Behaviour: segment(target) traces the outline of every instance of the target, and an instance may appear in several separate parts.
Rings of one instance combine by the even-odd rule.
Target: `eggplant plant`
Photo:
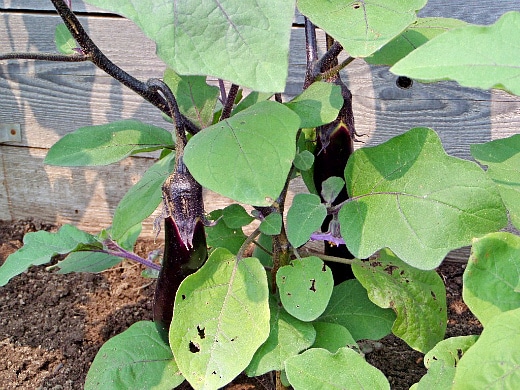
[[[340,72],[355,59],[386,66],[397,75],[424,82],[452,80],[469,87],[501,90],[520,96],[519,12],[507,12],[492,26],[478,26],[447,18],[418,18],[417,13],[427,0],[358,1],[288,0],[168,1],[154,3],[132,0],[85,0],[131,20],[156,44],[158,56],[165,62],[164,79],[138,80],[116,66],[96,47],[65,0],[51,0],[64,22],[56,28],[57,53],[4,53],[0,60],[90,61],[158,108],[171,123],[162,128],[132,120],[80,128],[63,137],[48,151],[45,164],[68,166],[107,165],[141,152],[160,151],[159,159],[117,205],[111,226],[94,235],[65,224],[57,233],[38,232],[25,235],[23,247],[8,258],[0,269],[0,286],[33,265],[47,264],[56,254],[67,255],[53,267],[60,272],[100,272],[125,258],[141,263],[158,278],[154,302],[154,321],[140,321],[106,343],[93,361],[85,383],[85,389],[172,389],[186,380],[196,389],[221,389],[242,372],[254,377],[274,370],[278,389],[351,388],[389,389],[389,382],[382,373],[363,359],[358,340],[377,340],[392,333],[423,354],[428,372],[414,389],[520,387],[516,362],[520,357],[520,304],[519,285],[520,236],[500,231],[509,223],[520,229],[520,135],[472,146],[471,153],[480,164],[447,155],[435,130],[418,126],[377,146],[353,148],[357,138],[350,91]],[[464,300],[484,326],[482,335],[444,339],[447,319],[445,286],[435,270],[451,249],[473,245],[464,278]],[[296,8],[304,18],[307,65],[301,93],[285,103],[282,96],[287,77],[290,34]],[[138,256],[131,250],[141,230],[141,223],[161,206],[165,244],[162,261]],[[228,197],[237,202],[205,215],[202,187]],[[309,189],[286,204],[288,183],[300,177]],[[308,250],[308,241],[324,241],[324,251]],[[318,47],[317,30],[325,33],[325,48]],[[210,86],[209,76],[219,81]]]

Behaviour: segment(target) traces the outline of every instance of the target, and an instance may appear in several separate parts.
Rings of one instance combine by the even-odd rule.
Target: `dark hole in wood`
[[[400,88],[403,89],[407,89],[411,88],[413,84],[413,80],[405,76],[399,76],[396,81],[396,85]]]

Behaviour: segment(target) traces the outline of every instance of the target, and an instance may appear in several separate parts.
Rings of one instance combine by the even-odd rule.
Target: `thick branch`
[[[237,94],[239,90],[239,86],[235,84],[232,84],[226,98],[222,112],[219,120],[223,120],[229,118],[231,114]]]
[[[303,88],[306,89],[315,80],[316,66],[318,59],[317,43],[316,32],[314,24],[307,18],[305,18],[305,27],[306,49],[306,72],[304,84]]]
[[[12,53],[0,54],[0,60],[18,59],[35,60],[53,61],[64,62],[84,62],[91,60],[87,56],[78,54],[72,55],[65,55],[54,53],[33,53],[17,52]]]

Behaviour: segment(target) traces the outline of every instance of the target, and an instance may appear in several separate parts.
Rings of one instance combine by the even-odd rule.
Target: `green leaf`
[[[467,336],[461,336],[449,338],[441,341],[424,356],[424,363],[426,368],[430,369],[435,362],[441,361],[450,367],[455,367],[461,358],[468,349],[475,344],[479,337],[476,335],[469,335]]]
[[[205,229],[207,236],[207,245],[213,248],[217,248],[221,247],[226,249],[233,253],[237,253],[247,237],[243,232],[241,228],[235,229],[231,228],[226,225],[224,221],[218,221],[216,225],[207,227]]]
[[[287,237],[289,241],[294,247],[298,247],[306,243],[314,232],[319,230],[327,214],[326,206],[322,204],[319,196],[312,194],[297,194],[294,198],[291,206],[287,214]]]
[[[341,177],[331,176],[322,183],[321,195],[325,202],[332,204],[332,203],[340,193],[343,188],[345,184],[344,180]]]
[[[245,98],[240,101],[232,111],[232,116],[259,102],[267,100],[274,94],[270,92],[265,92],[251,91]]]
[[[203,186],[239,202],[260,206],[268,206],[278,197],[284,186],[295,155],[296,134],[299,126],[299,117],[284,105],[271,101],[262,101],[228,119],[207,128],[193,136],[185,148],[184,160],[193,177]]]
[[[24,244],[22,248],[7,257],[0,269],[0,286],[6,285],[10,279],[24,272],[30,267],[34,265],[41,265],[50,262],[53,256],[60,254],[66,254],[75,250],[82,249],[88,247],[97,246],[101,248],[101,244],[97,241],[96,237],[80,230],[71,225],[64,225],[55,233],[51,233],[44,231],[39,231],[26,234],[23,239]]]
[[[458,363],[453,384],[452,390],[481,389],[516,389],[520,381],[520,309],[515,309],[497,315],[489,321],[476,343],[468,349]]]
[[[503,200],[508,210],[510,219],[517,229],[520,229],[520,133],[507,138],[491,141],[483,144],[471,145],[471,153],[476,160],[488,167],[486,173],[497,185]]]
[[[340,0],[331,0],[324,2],[320,2],[313,0],[298,0],[298,9],[314,23],[336,39],[352,57],[366,57],[373,53],[390,41],[416,20],[416,11],[420,9],[426,4],[426,0],[370,0],[347,2]]]
[[[262,92],[283,92],[288,71],[289,43],[295,8],[295,1],[279,0],[233,0],[214,2],[183,1],[179,2],[165,1],[157,3],[144,2],[140,0],[86,0],[89,3],[122,15],[136,23],[157,45],[157,55],[180,75],[210,75]]]
[[[467,23],[461,20],[449,18],[432,17],[426,18],[419,18],[404,31],[376,52],[365,59],[369,64],[378,65],[393,65],[398,61],[420,46],[439,35],[454,28],[465,26]]]
[[[272,267],[273,263],[272,256],[265,251],[272,252],[272,236],[261,233],[258,237],[256,241],[259,245],[261,245],[264,249],[261,248],[257,245],[254,246],[253,252],[253,256],[259,259],[261,263],[264,267]]]
[[[219,93],[219,87],[207,85],[205,76],[180,76],[171,69],[166,69],[164,76],[164,81],[170,88],[175,97],[181,113],[190,119],[202,129],[212,124],[213,114]]]
[[[351,334],[355,340],[368,339],[377,340],[391,333],[391,329],[396,317],[395,313],[390,309],[383,309],[377,306],[369,300],[367,292],[357,280],[353,279],[344,282],[334,287],[332,295],[330,299],[329,304],[324,312],[317,321],[338,324],[344,326]]]
[[[300,127],[309,128],[320,126],[331,122],[335,120],[343,104],[343,98],[341,92],[341,88],[337,85],[325,82],[316,82],[312,84],[299,95],[294,98],[289,102],[284,104],[300,116],[301,123]]]
[[[312,324],[301,321],[288,314],[276,299],[270,298],[270,305],[271,316],[270,325],[271,327],[269,337],[263,345],[258,349],[246,370],[246,374],[251,377],[258,376],[270,371],[280,371],[284,369],[284,362],[289,358],[310,347],[313,343],[316,336],[316,332]]]
[[[335,323],[319,322],[313,322],[313,325],[316,331],[316,338],[312,348],[322,348],[327,350],[332,353],[336,353],[340,348],[345,347],[357,346],[356,342],[350,333],[345,327]]]
[[[56,46],[59,52],[63,54],[68,55],[76,54],[76,51],[74,49],[79,47],[64,23],[61,23],[56,26],[55,33],[55,40]]]
[[[274,212],[264,218],[260,224],[259,229],[263,234],[270,235],[275,235],[280,234],[282,226],[282,214]]]
[[[520,237],[504,232],[490,234],[473,242],[472,250],[463,278],[463,299],[474,314],[484,326],[499,314],[512,309],[520,308],[520,271],[516,260],[520,258]]]
[[[113,239],[117,241],[126,234],[131,229],[153,213],[160,203],[162,198],[162,185],[174,168],[175,153],[171,153],[157,162],[146,171],[141,178],[124,196],[119,203],[115,211],[113,221],[111,233]]]
[[[449,156],[444,151],[440,140],[435,132],[426,128],[415,128],[378,146],[359,149],[352,154],[345,170],[347,189],[352,199],[340,210],[341,233],[350,251],[358,258],[367,258],[381,248],[388,247],[402,260],[418,269],[432,269],[439,265],[449,251],[470,244],[472,239],[500,229],[507,224],[507,216],[497,188],[476,163]]]
[[[222,214],[223,219],[226,225],[230,228],[234,229],[238,229],[252,222],[255,219],[247,213],[243,206],[236,204],[232,204],[223,209]]]
[[[289,381],[295,390],[336,389],[370,389],[374,390],[391,388],[384,374],[376,368],[367,363],[363,357],[353,350],[348,348],[342,348],[333,354],[324,349],[317,349],[313,348],[301,354],[288,359],[285,364],[287,377]]]
[[[520,95],[520,60],[517,43],[520,39],[520,12],[513,11],[505,14],[494,24],[489,26],[480,26],[470,25],[449,31],[431,40],[394,65],[390,70],[395,74],[425,81],[454,80],[463,86],[485,89],[495,88],[504,90],[516,95]]]
[[[97,354],[88,372],[85,384],[85,390],[110,389],[138,389],[169,390],[181,384],[184,380],[178,369],[169,347],[162,339],[154,323],[150,321],[142,321],[135,323],[122,333],[108,340],[101,348]]]
[[[371,301],[383,308],[392,308],[397,314],[397,318],[392,328],[393,333],[405,341],[410,347],[424,353],[428,351],[444,338],[447,320],[446,293],[444,283],[435,270],[427,271],[419,270],[407,265],[386,249],[381,251],[378,260],[362,261],[357,261],[352,264],[352,269],[356,277],[366,290]]]
[[[296,154],[294,161],[294,166],[301,171],[306,171],[312,168],[312,166],[314,162],[314,155],[308,150],[303,150],[303,151]]]
[[[321,315],[327,306],[332,292],[334,283],[331,269],[325,265],[321,259],[315,256],[293,260],[289,265],[281,267],[276,274],[276,279],[279,290],[281,302],[288,313],[303,321],[313,321]]]
[[[73,252],[68,255],[65,260],[58,262],[57,267],[59,267],[58,273],[63,274],[74,272],[86,272],[95,273],[100,272],[118,264],[123,260],[119,257],[114,256],[104,253],[88,251],[84,252]]]
[[[427,374],[423,376],[419,382],[410,387],[410,390],[437,390],[452,389],[453,380],[455,375],[455,367],[451,367],[442,361],[437,362],[435,361],[428,370]]]
[[[228,383],[247,367],[257,349],[268,339],[270,327],[269,320],[268,287],[265,271],[257,258],[245,258],[237,262],[235,256],[225,249],[218,248],[213,252],[203,267],[182,282],[176,294],[173,319],[170,329],[170,344],[174,355],[182,373],[195,389],[217,389]]]
[[[43,163],[50,165],[69,166],[84,166],[107,165],[121,160],[131,155],[145,150],[150,151],[168,147],[173,148],[174,144],[171,133],[164,129],[140,122],[136,120],[124,120],[103,125],[82,127],[71,133],[64,136],[50,148]]]

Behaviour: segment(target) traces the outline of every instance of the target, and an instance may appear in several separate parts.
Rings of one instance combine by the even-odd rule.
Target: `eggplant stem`
[[[241,246],[236,256],[236,261],[238,262],[242,260],[244,258],[245,252],[251,244],[255,242],[255,239],[259,236],[261,232],[259,228],[257,228],[249,235]]]

